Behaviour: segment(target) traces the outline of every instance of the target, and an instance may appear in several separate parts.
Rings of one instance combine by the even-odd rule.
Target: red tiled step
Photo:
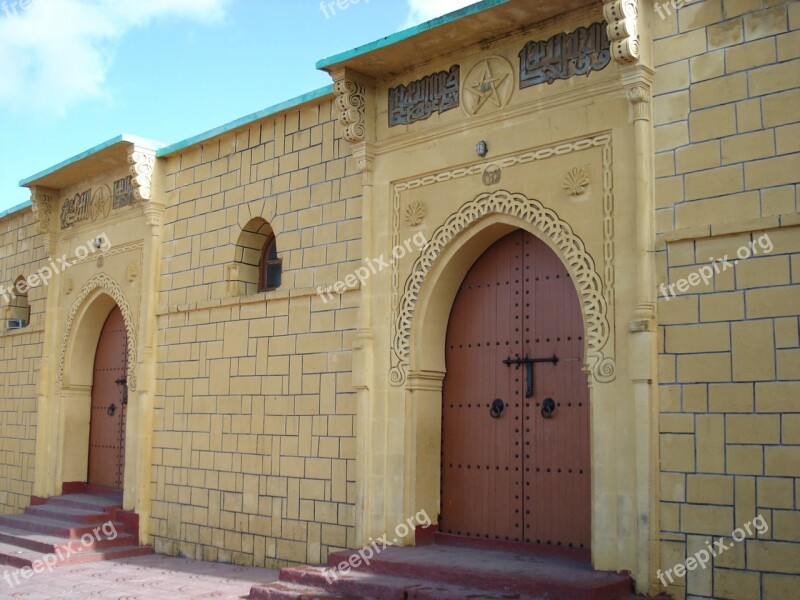
[[[72,522],[90,524],[100,524],[108,522],[111,517],[108,513],[101,511],[55,505],[49,503],[35,506],[31,506],[26,509],[24,514],[30,516],[36,516],[54,520],[67,520]]]
[[[100,496],[95,496],[87,494],[69,494],[61,496],[53,497],[48,499],[45,505],[52,506],[62,506],[87,510],[93,510],[110,514],[117,510],[122,508],[122,501],[121,497]]]
[[[67,539],[60,537],[36,533],[8,526],[0,526],[0,542],[39,552],[47,553],[54,552],[60,548],[65,548],[70,545],[74,548],[81,541],[74,539]],[[135,545],[135,541],[132,535],[125,533],[119,533],[115,539],[102,538],[98,539],[93,535],[93,541],[90,547],[94,549],[121,546]]]
[[[351,595],[344,595],[325,591],[317,588],[286,582],[278,581],[271,584],[259,585],[252,588],[249,597],[252,600],[355,600],[363,597],[355,597]]]
[[[489,600],[501,600],[509,598],[509,594],[499,591],[495,592],[419,579],[381,575],[366,571],[351,571],[334,579],[328,571],[330,582],[325,578],[326,572],[322,567],[287,567],[281,571],[281,583],[288,583],[330,593],[356,598],[394,599],[401,600],[412,598],[422,600],[461,600],[467,598],[483,598]],[[251,591],[251,598],[259,597]],[[535,598],[546,599],[546,594]]]
[[[553,600],[618,600],[631,592],[632,584],[629,575],[591,570],[591,565],[557,556],[528,554],[431,545],[412,548],[389,547],[373,557],[370,565],[361,565],[356,571],[366,571],[381,575],[410,578],[510,594],[518,594],[534,597],[545,596]],[[347,560],[353,551],[332,553],[328,562],[333,565]]]
[[[38,561],[46,561],[45,557],[52,554],[55,558],[52,566],[57,566],[69,564],[77,564],[104,560],[108,560],[152,554],[152,548],[147,546],[122,546],[98,549],[87,548],[79,544],[75,544],[73,553],[64,552],[58,553],[42,553],[16,546],[0,543],[0,565],[18,568],[32,567]]]
[[[76,539],[85,534],[94,535],[94,529],[100,525],[75,522],[64,520],[52,519],[28,514],[0,516],[0,527],[5,526],[30,532],[58,537]],[[124,525],[120,523],[113,523],[118,533],[125,532]]]

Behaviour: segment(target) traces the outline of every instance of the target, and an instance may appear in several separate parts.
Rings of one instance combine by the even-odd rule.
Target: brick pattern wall
[[[352,273],[361,260],[361,178],[331,114],[330,100],[266,120],[167,159],[167,192],[170,199],[166,212],[159,334],[158,388],[156,397],[151,531],[157,551],[255,566],[324,561],[329,551],[355,544],[355,397],[351,385],[351,349],[357,323],[358,290],[322,301],[315,287],[330,285]],[[224,277],[244,225],[257,216],[267,220],[276,234],[279,257],[283,259],[283,281],[279,290],[232,298]]]
[[[0,440],[0,515],[20,512],[29,504],[34,478],[34,460],[36,437],[36,395],[43,344],[44,314],[47,288],[40,286],[29,291],[30,323],[28,327],[14,331],[6,331],[4,322],[0,322]],[[26,277],[47,263],[42,237],[36,233],[36,227],[30,208],[9,216],[0,221],[0,285],[4,289],[14,283],[19,276]],[[5,309],[8,302],[0,297],[0,305]]]
[[[794,597],[800,587],[800,328],[800,221],[797,214],[797,185],[800,173],[800,3],[769,0],[703,0],[668,13],[662,2],[663,19],[655,13],[657,67],[654,99],[657,223],[661,238],[658,261],[660,289],[661,477],[662,571],[670,569],[701,551],[712,536],[730,546],[734,530],[762,515],[769,528],[765,534],[750,534],[714,559],[706,569],[697,567],[680,578],[673,573],[669,592],[677,598],[783,599]],[[708,284],[697,277],[715,260],[728,256],[729,263],[716,262]]]

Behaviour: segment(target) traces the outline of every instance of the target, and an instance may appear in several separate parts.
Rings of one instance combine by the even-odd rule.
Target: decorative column
[[[653,570],[659,565],[660,546],[658,538],[660,529],[659,490],[659,414],[657,372],[657,348],[655,294],[655,225],[653,131],[651,116],[651,90],[654,71],[643,63],[650,54],[650,47],[641,45],[641,31],[649,32],[647,15],[640,14],[637,0],[605,0],[603,9],[613,57],[620,67],[621,79],[630,108],[635,147],[636,301],[632,318],[628,324],[629,369],[632,388],[632,421],[625,424],[635,431],[636,473],[631,484],[635,494],[633,512],[624,526],[633,528],[635,541],[634,555],[619,556],[622,562],[630,561],[638,592],[657,592]]]
[[[62,275],[56,274],[49,287],[45,288],[46,298],[42,352],[39,380],[37,388],[37,430],[35,460],[35,472],[33,494],[45,497],[61,493],[61,488],[57,489],[56,482],[61,480],[60,474],[52,472],[54,466],[61,463],[55,459],[59,447],[58,434],[58,418],[53,418],[52,413],[58,410],[57,389],[53,387],[54,371],[50,368],[54,363],[53,357],[57,356],[59,335],[56,333],[58,320],[58,291]],[[37,222],[38,233],[42,234],[47,256],[52,257],[55,253],[56,236],[55,231],[58,191],[36,186],[30,189],[33,214]]]
[[[161,194],[158,182],[162,180],[156,177],[158,166],[154,152],[133,146],[128,155],[134,198],[141,206],[144,223],[147,227],[143,246],[140,307],[137,373],[135,390],[130,390],[131,395],[136,394],[136,402],[129,402],[129,419],[134,427],[128,427],[133,435],[136,449],[130,469],[126,469],[126,481],[129,473],[133,481],[125,486],[124,508],[138,512],[140,543],[149,543],[150,510],[152,497],[150,480],[152,464],[154,404],[156,385],[156,370],[158,323],[157,311],[161,263],[162,221],[165,206],[160,200]]]
[[[356,536],[358,543],[366,543],[368,537],[384,527],[380,515],[384,515],[384,505],[375,506],[373,499],[385,496],[381,491],[376,495],[373,463],[386,453],[385,440],[380,436],[374,436],[374,430],[382,430],[381,422],[385,419],[385,410],[375,406],[374,355],[374,333],[372,320],[373,282],[372,277],[363,282],[360,291],[359,324],[353,347],[353,365],[352,382],[357,395],[357,432],[356,467],[357,471]],[[375,156],[374,151],[374,123],[375,119],[374,82],[369,78],[346,68],[331,73],[334,83],[335,107],[343,138],[350,143],[357,168],[362,175],[362,251],[364,258],[377,255],[373,239],[373,180]]]

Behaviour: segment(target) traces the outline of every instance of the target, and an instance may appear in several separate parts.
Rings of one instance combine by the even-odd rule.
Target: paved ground
[[[138,600],[237,599],[246,598],[252,585],[277,580],[278,571],[211,563],[154,555],[62,567],[36,575],[11,587],[2,573],[8,572],[12,583],[15,570],[0,566],[0,599],[49,600],[63,599]]]

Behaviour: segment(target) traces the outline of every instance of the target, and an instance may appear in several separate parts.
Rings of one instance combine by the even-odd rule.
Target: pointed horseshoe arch
[[[450,243],[473,223],[490,214],[501,214],[518,218],[533,225],[538,232],[558,253],[570,272],[580,298],[586,327],[586,368],[598,382],[612,382],[616,376],[616,366],[613,351],[606,350],[611,333],[608,316],[608,307],[604,294],[603,280],[596,271],[594,261],[581,240],[566,221],[562,220],[554,210],[545,207],[537,200],[528,198],[522,194],[499,190],[492,193],[481,194],[454,213],[435,231],[417,259],[406,282],[393,328],[390,382],[393,387],[404,385],[408,374],[412,321],[421,289],[436,260]]]
[[[132,311],[119,284],[107,274],[101,273],[95,275],[86,283],[77,296],[66,320],[60,346],[57,375],[57,385],[62,384],[66,350],[73,327],[73,323],[78,313],[83,306],[86,300],[94,291],[99,289],[109,295],[120,308],[128,334],[127,339],[127,351],[128,365],[127,388],[132,391],[136,389],[136,331]]]

